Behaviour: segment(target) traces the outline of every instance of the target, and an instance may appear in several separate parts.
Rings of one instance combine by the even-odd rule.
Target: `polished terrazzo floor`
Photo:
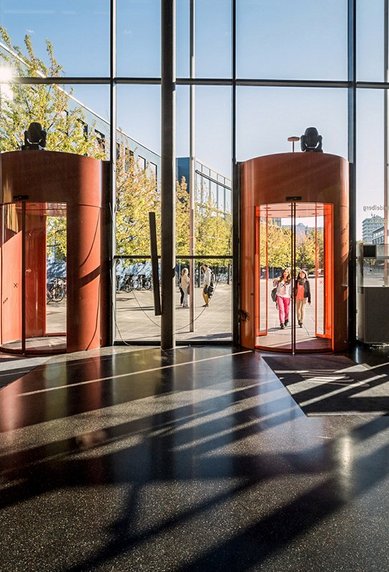
[[[120,348],[50,358],[29,371],[20,366],[21,376],[0,391],[0,572],[27,571],[217,571],[380,571],[389,570],[389,416],[364,415],[306,417],[259,353],[223,347],[183,347],[164,354],[157,348],[139,350]]]

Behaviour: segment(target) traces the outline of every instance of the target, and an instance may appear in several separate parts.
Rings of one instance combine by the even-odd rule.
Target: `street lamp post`
[[[292,143],[292,151],[294,154],[295,150],[295,142],[298,142],[300,139],[300,137],[296,136],[289,136],[287,140]]]

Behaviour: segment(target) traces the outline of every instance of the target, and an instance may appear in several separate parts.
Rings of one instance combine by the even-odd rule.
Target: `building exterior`
[[[378,215],[374,215],[370,217],[363,220],[362,225],[362,239],[365,244],[378,244],[373,241],[375,231],[383,227],[384,219]]]
[[[231,180],[222,174],[215,171],[196,158],[195,163],[196,191],[196,200],[201,204],[210,200],[219,212],[231,214],[232,210],[232,189]],[[148,174],[156,179],[158,188],[160,184],[160,171],[161,159],[159,155],[134,139],[118,127],[116,134],[116,159],[123,157],[133,158],[140,169],[145,170]],[[108,159],[109,155],[109,122],[100,116],[73,96],[69,96],[71,106],[82,108],[85,118],[85,129],[94,131],[100,145]],[[188,192],[190,192],[189,157],[177,157],[177,180],[181,181],[184,176],[187,185]]]
[[[196,159],[195,164],[195,172],[197,195],[197,200],[201,203],[205,203],[210,199],[219,212],[232,214],[232,191],[231,180],[219,173],[213,170],[200,161]],[[190,161],[189,157],[177,158],[177,177],[180,182],[183,176],[188,183],[190,179]]]
[[[379,227],[373,231],[372,236],[372,244],[377,245],[385,244],[384,243],[384,226],[381,226]]]

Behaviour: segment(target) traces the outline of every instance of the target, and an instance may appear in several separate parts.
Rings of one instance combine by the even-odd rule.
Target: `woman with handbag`
[[[201,267],[203,274],[203,290],[202,294],[205,303],[204,303],[203,307],[208,307],[210,298],[212,297],[214,288],[211,268],[204,262]]]
[[[273,286],[277,288],[276,293],[278,310],[279,314],[280,328],[283,329],[288,325],[289,319],[289,310],[291,298],[291,277],[289,269],[284,269],[281,275],[273,281]]]

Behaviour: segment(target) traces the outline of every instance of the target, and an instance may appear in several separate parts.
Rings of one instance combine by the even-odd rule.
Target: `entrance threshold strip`
[[[18,397],[33,395],[41,393],[65,389],[70,389],[74,387],[116,379],[149,373],[167,369],[190,365],[192,364],[199,363],[230,357],[241,355],[249,353],[253,353],[253,350],[243,350],[245,351],[236,352],[229,354],[196,360],[191,360],[183,363],[167,365],[163,366],[116,375],[89,380],[53,387],[41,389],[33,391],[20,393]]]

